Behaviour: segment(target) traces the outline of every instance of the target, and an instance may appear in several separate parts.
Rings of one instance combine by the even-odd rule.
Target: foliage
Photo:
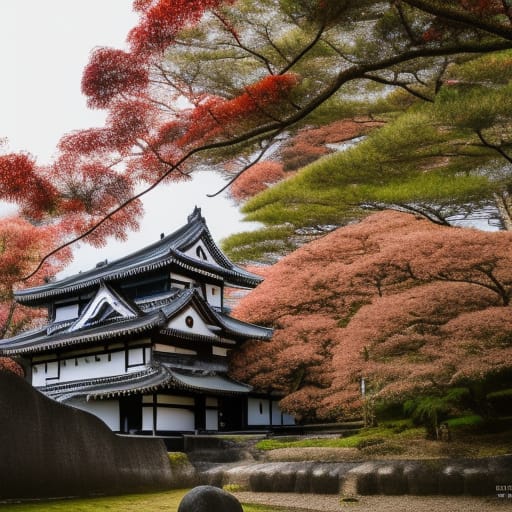
[[[0,297],[0,338],[6,335],[13,335],[42,318],[43,312],[17,305],[12,301],[13,288],[25,275],[29,273],[46,252],[60,232],[60,228],[56,226],[37,226],[19,217],[7,217],[2,220],[0,227]],[[70,258],[70,251],[61,251],[51,259],[46,261],[37,275],[27,281],[30,286],[40,282],[44,277],[48,278],[60,269]]]
[[[262,450],[271,450],[285,448],[299,448],[312,447],[335,448],[363,448],[384,439],[388,439],[394,437],[404,440],[417,435],[422,430],[414,427],[405,429],[399,432],[393,427],[383,426],[385,427],[376,427],[363,429],[360,433],[354,435],[338,438],[309,438],[285,441],[277,439],[267,439],[260,441],[256,444],[256,448]]]
[[[285,175],[281,163],[270,161],[266,161],[255,164],[251,167],[240,176],[231,186],[231,194],[235,199],[240,200],[246,199],[266,189],[271,185],[283,179]]]
[[[195,168],[237,156],[242,171],[269,152],[273,144],[301,128],[385,112],[415,107],[409,97],[443,107],[433,111],[448,127],[455,150],[466,148],[470,154],[438,169],[440,179],[462,183],[460,191],[444,187],[440,198],[426,191],[425,198],[450,208],[470,204],[470,210],[491,198],[499,203],[501,217],[506,216],[509,200],[507,172],[500,163],[508,156],[508,60],[495,52],[511,48],[510,12],[498,2],[422,1],[381,2],[376,0],[306,2],[229,0],[133,0],[139,20],[128,35],[128,49],[96,48],[83,74],[82,89],[91,107],[106,109],[105,126],[73,132],[62,137],[55,161],[44,167],[27,153],[0,156],[0,198],[17,204],[21,218],[44,232],[51,228],[54,232],[47,254],[79,238],[98,246],[111,237],[124,238],[128,229],[136,229],[141,212],[140,195],[166,179],[186,179]],[[265,207],[258,215],[273,223],[282,222],[283,213],[292,213],[290,221],[303,225],[359,218],[361,201],[387,204],[395,184],[405,181],[413,191],[418,160],[402,169],[399,156],[408,157],[403,148],[421,142],[424,134],[413,137],[414,122],[401,132],[404,147],[381,146],[397,157],[384,162],[382,172],[371,151],[368,155],[368,166],[356,165],[353,174],[338,180],[335,191],[325,188],[325,176],[320,176],[319,185],[295,194],[292,200]],[[448,143],[441,128],[428,132],[428,145],[420,144],[419,158],[431,164]],[[460,92],[459,97],[438,97],[450,80]],[[497,179],[487,179],[478,172],[484,162]],[[303,147],[307,162],[320,146]],[[386,98],[390,88],[408,93]],[[458,103],[462,109],[450,113],[445,106]],[[470,63],[490,55],[489,63]],[[477,85],[474,93],[467,95],[467,85]],[[383,185],[374,179],[377,174],[385,177]],[[43,270],[38,273],[39,281],[48,273]],[[460,76],[451,68],[460,64]],[[35,259],[30,269],[39,270]],[[401,200],[409,196],[402,189]],[[467,160],[473,165],[458,165]]]
[[[246,321],[271,325],[275,328],[273,339],[265,344],[248,342],[232,359],[232,372],[235,378],[245,378],[259,390],[283,393],[282,408],[304,420],[347,418],[360,415],[363,404],[360,389],[361,378],[365,377],[367,393],[374,399],[392,402],[420,396],[444,396],[454,388],[469,388],[472,392],[469,407],[485,413],[485,390],[497,385],[509,370],[511,310],[509,306],[512,289],[510,232],[489,232],[441,226],[402,213],[381,212],[359,223],[338,230],[297,250],[266,271],[266,280],[242,301],[234,313]],[[452,401],[461,403],[463,396],[454,397]]]
[[[364,209],[389,207],[421,214],[433,221],[442,224],[460,220],[478,211],[491,213],[491,220],[500,218],[502,227],[507,227],[507,217],[501,209],[484,209],[493,203],[500,208],[507,201],[510,176],[510,162],[497,150],[504,151],[508,143],[509,126],[507,114],[510,110],[510,96],[507,85],[470,86],[462,83],[441,88],[434,101],[412,107],[352,149],[326,157],[305,168],[285,182],[259,195],[243,206],[249,220],[257,220],[273,225],[286,221],[298,226],[332,223],[340,225],[364,215]],[[474,68],[489,71],[487,67],[510,58],[510,52],[502,52],[470,61]],[[466,62],[458,66],[451,66],[451,76],[465,76],[470,63]],[[482,79],[487,77],[482,70]]]
[[[294,246],[290,239],[293,234],[293,229],[287,226],[280,226],[276,227],[235,234],[224,240],[222,244],[223,251],[231,258],[235,260],[254,261],[260,261],[265,259],[266,255],[282,252],[290,252]]]
[[[383,123],[370,120],[371,119],[342,119],[317,128],[308,127],[302,129],[294,136],[287,140],[279,152],[279,158],[282,162],[285,171],[292,171],[297,170],[316,160],[322,156],[332,153],[335,150],[327,145],[337,144],[355,139],[366,134],[376,127],[380,127]]]
[[[0,357],[0,371],[6,371],[11,372],[21,377],[25,377],[25,373],[23,369],[20,365],[10,358],[4,357]]]
[[[468,416],[464,416],[456,418],[449,418],[446,422],[451,429],[455,428],[476,427],[482,426],[484,424],[484,420],[481,416],[477,415],[470,415]]]
[[[504,415],[508,415],[512,409],[512,388],[509,388],[491,392],[487,394],[486,399],[489,402],[493,412]]]
[[[186,453],[178,452],[168,452],[168,455],[171,466],[179,466],[177,467],[184,465],[189,464],[189,460],[187,455]]]

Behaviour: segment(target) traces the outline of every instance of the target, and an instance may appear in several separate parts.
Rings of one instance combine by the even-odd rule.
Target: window
[[[196,255],[200,258],[204,260],[207,260],[207,257],[205,252],[201,246],[197,246],[196,251]]]
[[[192,328],[194,324],[194,320],[193,317],[189,316],[188,315],[185,319],[185,324],[186,322],[187,327]]]

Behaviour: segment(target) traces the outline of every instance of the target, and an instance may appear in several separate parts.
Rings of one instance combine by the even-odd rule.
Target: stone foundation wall
[[[103,422],[88,413],[54,402],[37,391],[23,379],[10,373],[0,371],[0,499],[12,499],[81,496],[97,494],[116,494],[173,488],[172,472],[164,443],[160,440],[135,438],[124,438],[113,434]]]
[[[203,467],[200,475],[202,483],[222,487],[227,485],[237,489],[258,492],[284,492],[330,494],[341,494],[346,496],[383,494],[388,495],[451,495],[496,496],[498,487],[512,484],[512,456],[478,459],[438,460],[410,461],[380,461],[360,463],[279,462],[265,463],[242,463],[234,465],[212,465],[208,468]]]

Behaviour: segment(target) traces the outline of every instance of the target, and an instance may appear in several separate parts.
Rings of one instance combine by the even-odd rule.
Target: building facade
[[[99,262],[94,269],[34,288],[18,291],[14,297],[22,305],[48,308],[48,325],[0,342],[0,354],[24,359],[28,378],[36,388],[51,398],[94,414],[116,432],[158,435],[170,435],[178,433],[232,431],[294,424],[293,418],[280,411],[277,398],[254,393],[249,385],[229,379],[228,373],[228,354],[247,339],[270,340],[272,330],[230,318],[224,303],[225,287],[254,288],[262,279],[233,264],[220,250],[213,240],[200,210],[196,208],[182,228],[137,252],[112,262]]]

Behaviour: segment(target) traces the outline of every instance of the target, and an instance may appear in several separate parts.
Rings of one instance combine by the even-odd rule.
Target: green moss
[[[171,466],[182,466],[190,463],[187,455],[185,453],[179,452],[169,452],[168,455]]]
[[[487,399],[492,400],[492,399],[501,398],[512,398],[512,388],[508,388],[510,389],[506,389],[489,393],[487,395]]]
[[[395,427],[386,426],[362,429],[360,433],[351,436],[338,438],[307,438],[299,440],[291,440],[269,439],[263,440],[256,444],[256,448],[262,450],[271,450],[283,448],[298,448],[313,447],[336,448],[361,448],[375,444],[379,444],[390,438],[405,439],[418,436],[423,434],[423,430],[419,428],[407,428],[405,422],[401,431],[397,433]]]
[[[240,484],[227,484],[222,487],[222,489],[228,492],[233,493],[246,491],[250,490],[247,487]]]
[[[57,500],[15,504],[2,504],[1,507],[2,512],[67,512],[71,511],[82,512],[97,512],[101,511],[118,512],[139,512],[147,510],[165,510],[169,512],[176,512],[183,497],[189,490],[176,490],[160,493],[94,498],[85,499]]]
[[[188,491],[187,489],[169,491],[160,493],[127,495],[123,496],[62,500],[53,500],[37,502],[9,504],[0,504],[1,512],[69,512],[70,510],[78,512],[99,512],[103,511],[114,512],[135,512],[159,510],[169,512],[176,512],[183,497]],[[243,504],[243,512],[273,512],[290,510],[285,507]]]

